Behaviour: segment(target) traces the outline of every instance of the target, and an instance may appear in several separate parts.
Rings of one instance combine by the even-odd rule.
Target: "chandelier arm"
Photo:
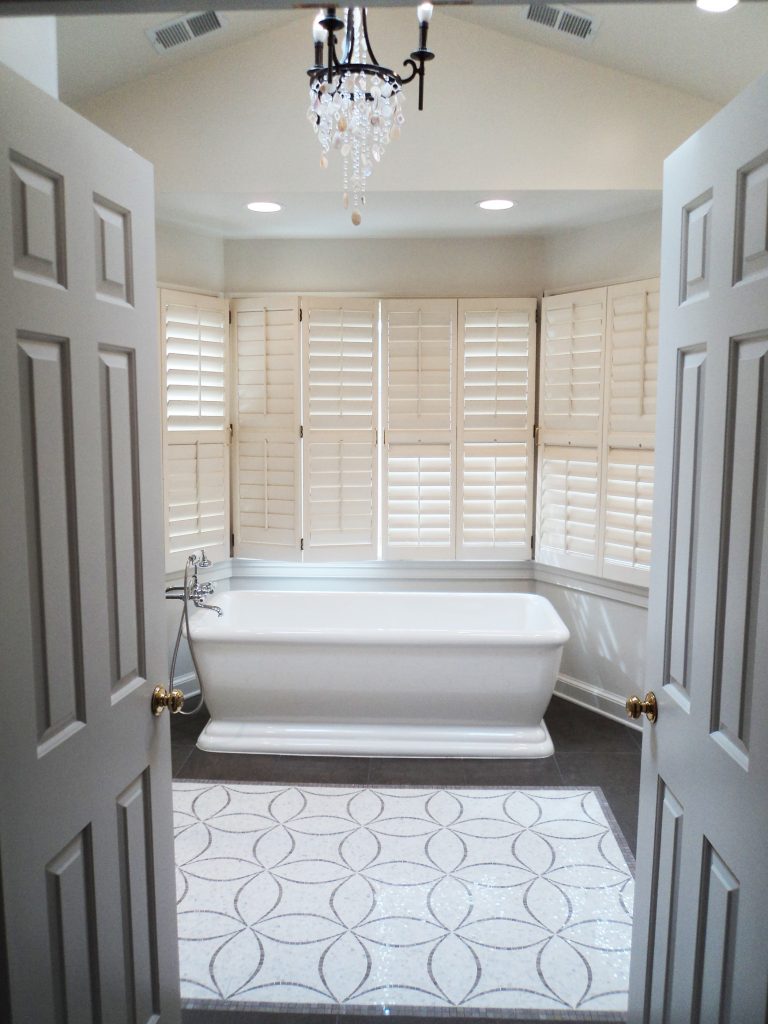
[[[400,84],[401,85],[407,84],[413,80],[416,76],[420,74],[420,68],[414,60],[408,57],[403,63],[404,67],[410,66],[412,70],[410,75],[404,76],[399,74],[395,76]]]
[[[373,51],[368,34],[367,19],[367,8],[363,7],[361,10],[361,20],[364,37],[368,52],[370,63],[374,65],[378,65],[378,62]]]
[[[341,64],[348,64],[353,55],[355,43],[354,16],[354,8],[349,8],[347,14],[347,21],[345,33],[345,42],[341,60]]]

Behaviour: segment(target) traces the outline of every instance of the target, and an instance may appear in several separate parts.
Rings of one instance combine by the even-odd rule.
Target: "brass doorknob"
[[[651,690],[645,696],[644,701],[634,695],[630,696],[626,702],[626,709],[628,717],[632,719],[637,719],[643,714],[645,714],[649,722],[653,723],[657,720],[658,710],[656,696]]]
[[[167,706],[171,714],[175,714],[180,712],[184,704],[184,694],[179,689],[172,689],[169,693],[163,685],[159,685],[154,688],[151,701],[151,708],[154,715],[158,717]]]

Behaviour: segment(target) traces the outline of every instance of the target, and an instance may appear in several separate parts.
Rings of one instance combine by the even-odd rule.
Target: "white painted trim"
[[[595,596],[647,609],[648,605],[648,589],[638,585],[594,576],[567,569],[545,565],[539,562],[533,562],[533,578],[538,582],[548,583],[568,589],[583,592]]]
[[[618,695],[594,685],[561,673],[558,678],[555,688],[555,695],[626,726],[637,731],[642,731],[642,726],[626,718],[624,699]]]
[[[200,694],[200,689],[197,677],[194,670],[183,675],[177,675],[174,681],[174,687],[181,690],[184,694],[186,699],[196,697]]]
[[[541,582],[646,609],[648,598],[646,589],[637,585],[604,579],[531,561],[504,562],[492,561],[387,562],[383,561],[351,563],[302,563],[240,558],[214,563],[209,569],[199,570],[201,578],[215,582],[234,579],[317,580],[372,580],[414,582],[438,581]],[[183,577],[183,571],[166,573],[166,586],[179,585]]]

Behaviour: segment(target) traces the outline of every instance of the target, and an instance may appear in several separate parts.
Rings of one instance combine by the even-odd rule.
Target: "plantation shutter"
[[[542,310],[541,410],[540,423],[542,431],[550,435],[560,435],[559,440],[564,444],[599,445],[601,438],[606,301],[606,288],[544,298]]]
[[[455,414],[457,302],[450,300],[392,300],[382,303],[384,396],[384,516],[383,541],[385,559],[449,559],[455,557],[456,418]]]
[[[647,586],[650,562],[650,538],[653,502],[653,479],[659,308],[659,281],[654,279],[607,288],[606,383],[603,456],[602,529],[602,574],[606,577]]]
[[[217,297],[162,289],[160,293],[160,318],[165,396],[164,436],[164,486],[166,517],[166,571],[182,569],[189,554],[204,548],[212,562],[229,557],[229,464],[226,378],[227,373],[228,301]]]
[[[305,298],[302,304],[304,425],[304,561],[376,559],[377,553],[377,365],[378,299],[342,298]]]
[[[654,452],[650,450],[625,450],[612,448],[607,451],[604,473],[605,485],[603,501],[604,507],[603,576],[647,586],[651,549],[651,529],[653,505],[653,470]]]
[[[592,574],[600,573],[601,487],[607,288],[600,288],[544,298],[542,306],[541,343],[541,371],[536,557],[541,562]]]
[[[533,434],[535,407],[536,299],[474,299],[459,301],[458,394],[457,438],[458,463],[457,557],[469,559],[527,559],[531,558],[533,469],[534,459]]]
[[[236,556],[296,560],[300,559],[301,518],[300,380],[299,309],[297,296],[258,296],[232,301],[234,432],[234,552]]]
[[[540,449],[538,500],[537,558],[544,563],[595,575],[598,570],[599,473],[597,449],[591,448],[574,448],[543,445]]]

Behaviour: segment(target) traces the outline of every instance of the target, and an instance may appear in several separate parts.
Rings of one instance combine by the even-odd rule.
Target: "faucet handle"
[[[206,582],[200,586],[201,592],[205,594],[211,594],[215,593],[215,587],[214,583],[210,582]]]
[[[199,567],[204,568],[210,567],[212,563],[206,556],[204,549],[201,549],[201,556],[198,562]]]

